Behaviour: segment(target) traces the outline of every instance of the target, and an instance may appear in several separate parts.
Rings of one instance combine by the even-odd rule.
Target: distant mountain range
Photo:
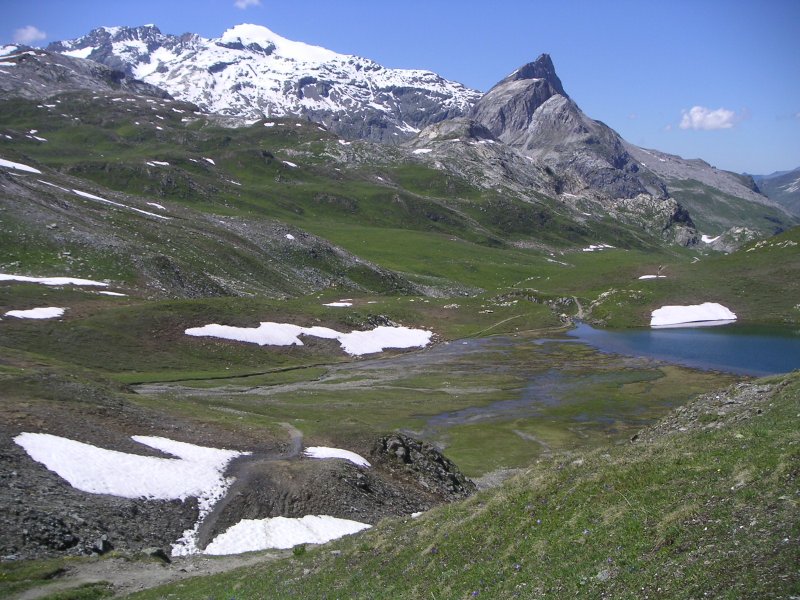
[[[800,217],[800,167],[793,170],[776,172],[769,175],[754,175],[753,178],[761,191],[771,199],[782,205],[793,214]]]
[[[13,75],[0,81],[2,95],[40,98],[81,88],[95,93],[115,89],[138,95],[169,97],[194,105],[201,112],[241,125],[283,117],[306,119],[347,140],[361,140],[406,148],[398,157],[376,147],[370,152],[385,161],[412,160],[468,180],[479,188],[511,194],[530,204],[555,201],[573,220],[610,219],[634,225],[667,241],[691,246],[712,238],[711,247],[727,251],[756,236],[778,232],[797,223],[785,208],[763,194],[751,177],[716,169],[702,160],[689,160],[629,144],[608,126],[585,115],[565,90],[547,53],[516,70],[484,94],[428,71],[389,69],[363,57],[349,56],[286,39],[259,25],[239,25],[210,40],[191,33],[180,35],[163,34],[155,25],[136,27],[102,27],[76,39],[51,43],[46,50],[6,48],[7,56],[21,55]]]
[[[210,112],[254,118],[292,116],[309,118],[344,136],[385,142],[410,137],[426,125],[465,114],[480,97],[480,93],[429,71],[386,68],[369,59],[336,53],[327,49],[285,39],[262,26],[242,24],[225,31],[219,38],[207,39],[195,34],[172,35],[163,33],[155,26],[99,28],[80,38],[49,44],[48,50],[76,57],[90,59],[167,90],[176,98],[193,103]]]

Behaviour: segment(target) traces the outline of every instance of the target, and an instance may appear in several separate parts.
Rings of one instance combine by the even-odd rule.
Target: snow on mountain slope
[[[338,53],[319,47],[286,39],[260,25],[242,24],[227,30],[219,38],[208,39],[192,34],[178,36],[162,34],[156,26],[99,28],[80,38],[51,44],[48,49],[75,57],[92,59],[164,89],[177,98],[194,103],[211,112],[256,118],[294,115],[320,122],[341,135],[383,141],[407,138],[426,125],[465,114],[480,97],[480,93],[429,71],[386,68],[368,59]]]

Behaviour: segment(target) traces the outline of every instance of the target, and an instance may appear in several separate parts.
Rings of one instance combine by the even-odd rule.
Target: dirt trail
[[[572,296],[577,306],[577,312],[575,316],[576,320],[583,320],[585,317],[584,309],[579,300],[576,296]]]
[[[123,558],[98,558],[74,563],[69,566],[64,574],[56,578],[49,584],[25,591],[15,596],[11,596],[10,600],[35,600],[79,587],[86,584],[106,582],[112,585],[115,598],[120,598],[139,591],[187,578],[201,575],[209,575],[241,567],[265,563],[288,555],[288,551],[272,551],[255,555],[234,555],[221,557],[195,556],[176,558],[170,563],[157,564],[149,560],[131,560]]]

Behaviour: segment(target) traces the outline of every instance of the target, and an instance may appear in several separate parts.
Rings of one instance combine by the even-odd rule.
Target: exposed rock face
[[[432,445],[402,434],[395,434],[378,439],[370,455],[372,461],[383,468],[416,481],[420,486],[447,501],[465,498],[475,492],[476,485],[460,471],[457,466]]]
[[[644,193],[663,198],[668,197],[664,184],[653,174],[642,170],[626,150],[620,137],[603,123],[588,118],[569,97],[564,90],[549,55],[543,54],[534,62],[522,67],[497,84],[481,98],[470,114],[471,118],[487,127],[494,136],[552,170],[560,179],[560,192],[579,193],[589,188],[615,198],[632,198]]]
[[[288,40],[261,26],[240,25],[228,30],[220,38],[208,39],[192,34],[178,36],[161,33],[157,27],[150,25],[141,27],[108,27],[97,29],[78,39],[52,43],[49,50],[94,60],[166,89],[177,98],[194,103],[208,111],[257,118],[275,116],[300,116],[322,123],[342,136],[385,142],[398,141],[412,136],[426,125],[465,114],[479,97],[480,93],[429,71],[388,69],[368,59],[336,53],[326,49]]]
[[[66,92],[86,91],[99,93],[108,92],[122,92],[160,98],[170,98],[169,94],[161,89],[138,80],[122,71],[91,61],[24,46],[4,47],[4,54],[0,54],[0,97],[19,97],[36,100],[44,99]]]

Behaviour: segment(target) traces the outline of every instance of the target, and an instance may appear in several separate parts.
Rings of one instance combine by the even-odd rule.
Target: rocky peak
[[[498,138],[511,145],[518,145],[520,134],[531,127],[536,111],[553,97],[570,101],[556,73],[552,60],[548,54],[543,54],[535,61],[527,64],[516,70],[489,90],[478,102],[472,110],[471,118],[483,124]]]
[[[504,81],[534,80],[535,79],[544,80],[548,83],[555,93],[563,96],[568,97],[563,88],[561,81],[557,75],[551,58],[549,54],[543,52],[536,60],[521,67],[508,76]]]
[[[470,117],[487,127],[498,139],[533,159],[557,178],[559,191],[574,194],[597,192],[610,198],[634,198],[642,194],[651,194],[661,198],[666,198],[666,187],[653,173],[642,171],[626,150],[619,135],[601,122],[589,119],[565,92],[549,55],[543,54],[534,61],[523,66],[498,83],[477,102]]]

